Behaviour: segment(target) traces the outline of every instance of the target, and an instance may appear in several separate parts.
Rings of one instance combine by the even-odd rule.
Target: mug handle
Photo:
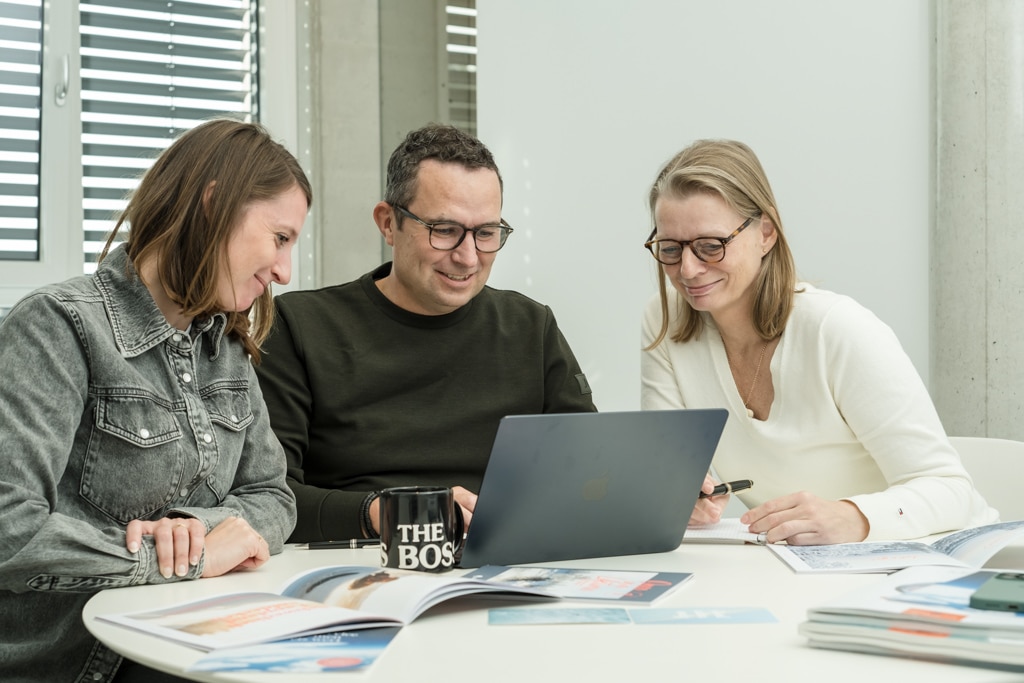
[[[456,518],[456,532],[455,534],[457,541],[454,548],[456,555],[459,555],[462,549],[465,537],[465,522],[462,507],[459,503],[454,501],[454,510]]]

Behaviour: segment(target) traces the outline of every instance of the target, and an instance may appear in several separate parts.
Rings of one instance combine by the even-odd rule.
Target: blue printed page
[[[399,631],[399,627],[385,627],[323,634],[245,647],[224,649],[203,657],[189,667],[187,671],[256,671],[280,673],[310,673],[358,670],[367,667],[376,660]]]
[[[490,583],[545,591],[551,595],[564,599],[606,600],[650,603],[666,594],[691,578],[691,573],[563,568],[534,566],[530,567],[491,566],[482,567],[466,576],[477,580],[485,580]]]
[[[516,608],[497,608],[488,610],[488,624],[493,625],[569,624],[628,624],[632,622],[625,608],[565,608],[561,607],[548,609],[540,608]]]

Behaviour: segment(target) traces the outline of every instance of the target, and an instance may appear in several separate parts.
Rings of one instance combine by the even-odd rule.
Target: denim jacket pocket
[[[183,434],[173,412],[144,396],[101,397],[97,402],[95,424],[90,438],[82,473],[80,492],[82,496],[114,520],[123,524],[135,519],[146,519],[172,501],[182,481],[185,464],[181,442]]]
[[[251,407],[248,386],[233,387],[227,386],[219,386],[204,392],[203,398],[209,412],[211,421],[220,426],[232,432],[240,432],[250,425],[254,419]]]
[[[205,480],[216,501],[222,500],[228,493],[233,482],[241,454],[247,450],[247,429],[255,419],[251,408],[249,391],[246,385],[234,386],[220,383],[203,391],[203,400],[212,423],[217,428],[218,456],[216,472]]]

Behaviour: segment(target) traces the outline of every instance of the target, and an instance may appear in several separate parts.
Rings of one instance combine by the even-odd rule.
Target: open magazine
[[[348,566],[326,566],[295,575],[279,593],[235,593],[147,611],[96,616],[97,618],[207,651],[332,632],[408,624],[432,606],[460,596],[481,595],[538,599],[549,599],[586,597],[618,600],[637,599],[647,593],[646,602],[687,579],[691,575],[611,570],[560,570],[539,580],[537,574],[524,575],[521,568],[482,567],[469,575],[436,574],[376,567]]]
[[[536,589],[510,586],[448,574],[437,574],[377,567],[345,566],[328,566],[310,570],[293,577],[279,593],[234,593],[154,610],[124,614],[101,615],[97,618],[162,637],[203,650],[212,650],[330,632],[385,626],[402,626],[412,621],[424,611],[441,602],[464,595],[498,593],[550,598],[550,594]]]
[[[866,542],[811,546],[797,546],[770,544],[769,548],[798,573],[857,573],[888,572],[912,566],[941,565],[969,568],[979,568],[996,553],[1014,542],[1024,538],[1024,519],[970,528],[943,537],[933,542],[907,541]]]
[[[816,647],[882,654],[909,656],[934,660],[1024,670],[1024,614],[970,608],[970,594],[998,571],[938,566],[919,566],[905,569],[808,611],[808,620],[799,626],[799,632],[809,638],[809,644]]]

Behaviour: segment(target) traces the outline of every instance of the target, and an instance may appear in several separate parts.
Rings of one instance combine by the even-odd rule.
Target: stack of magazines
[[[970,594],[998,571],[938,566],[917,566],[902,570],[820,607],[808,610],[808,620],[799,626],[800,633],[808,637],[810,646],[876,654],[905,656],[944,662],[985,666],[1015,671],[1024,671],[1024,614],[969,608]]]

